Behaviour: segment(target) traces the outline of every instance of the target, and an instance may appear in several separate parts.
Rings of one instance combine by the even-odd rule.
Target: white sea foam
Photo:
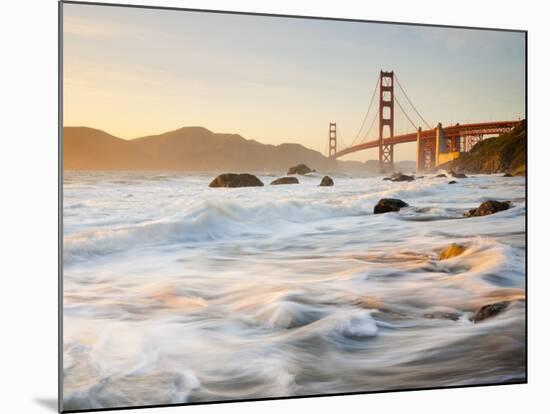
[[[210,176],[161,173],[67,173],[64,189],[64,400],[66,409],[203,401],[506,381],[524,378],[522,359],[524,354],[525,184],[523,179],[476,175],[449,186],[448,179],[429,176],[409,183],[382,182],[381,177],[359,178],[336,176],[334,188],[318,187],[320,176],[300,177],[300,185],[231,189],[209,189]],[[490,216],[464,219],[462,213],[489,198],[513,201],[512,209]],[[502,300],[514,301],[506,311],[486,323],[474,324],[469,319],[478,306]],[[373,215],[373,206],[382,197],[399,197],[411,205],[397,213]],[[440,250],[454,242],[468,246],[464,254],[445,261],[436,260]],[[260,176],[266,185],[274,176]]]

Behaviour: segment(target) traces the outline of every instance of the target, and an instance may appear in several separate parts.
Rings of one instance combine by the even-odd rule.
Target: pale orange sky
[[[297,142],[326,154],[329,121],[337,121],[339,145],[349,144],[356,136],[369,103],[380,68],[395,71],[406,91],[422,114],[432,124],[524,118],[524,35],[520,33],[296,19],[66,4],[64,8],[64,125],[96,127],[124,139],[160,133],[186,126],[203,126],[215,132],[235,133],[265,143]],[[414,159],[414,144],[397,146],[396,159]],[[396,134],[411,131],[412,127],[396,108]],[[351,155],[350,159],[374,159],[378,154],[373,150]],[[367,138],[377,137],[377,123]],[[374,115],[372,110],[361,139]]]

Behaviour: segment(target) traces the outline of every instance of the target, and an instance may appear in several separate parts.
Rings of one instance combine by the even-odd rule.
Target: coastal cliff
[[[459,158],[444,164],[440,165],[440,168],[450,171],[463,171],[471,173],[480,173],[484,174],[497,173],[508,173],[512,175],[525,175],[527,150],[526,139],[526,122],[524,119],[519,125],[510,132],[502,134],[497,137],[484,140],[475,145],[469,153],[462,154]]]

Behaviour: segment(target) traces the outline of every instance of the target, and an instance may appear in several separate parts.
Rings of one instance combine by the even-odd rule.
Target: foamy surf
[[[64,189],[64,408],[78,409],[360,391],[516,381],[524,378],[525,289],[525,179],[475,175],[450,186],[447,179],[430,176],[409,183],[382,182],[381,177],[361,178],[335,176],[331,189],[318,187],[320,176],[300,177],[300,185],[229,189],[208,189],[210,177],[163,173],[66,173]],[[513,201],[512,209],[490,216],[463,219],[462,213],[488,198]],[[504,300],[512,303],[500,315],[475,325],[471,319],[477,307]],[[397,213],[373,215],[372,208],[381,197],[399,197],[411,205]],[[467,246],[462,255],[440,262],[438,253],[451,242]],[[274,175],[260,177],[267,185]]]

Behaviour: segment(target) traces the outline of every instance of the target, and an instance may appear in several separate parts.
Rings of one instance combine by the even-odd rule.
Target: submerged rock
[[[310,173],[315,171],[311,169],[306,165],[304,164],[299,164],[290,168],[289,169],[287,173],[289,175],[297,174],[302,175],[303,175]]]
[[[364,296],[354,301],[354,304],[363,308],[372,309],[376,309],[381,310],[384,306],[382,302],[379,298],[372,296]]]
[[[393,174],[390,178],[390,180],[394,182],[411,181],[412,181],[416,179],[412,176],[406,175],[402,173],[399,173],[401,172]]]
[[[378,202],[374,208],[374,214],[380,214],[388,212],[395,212],[399,211],[402,207],[406,207],[409,205],[407,203],[399,199],[394,199],[388,198],[386,199],[382,199]]]
[[[509,209],[511,204],[510,201],[501,202],[494,200],[489,200],[480,204],[478,208],[471,209],[467,212],[463,213],[465,217],[471,217],[484,216],[496,213],[496,212],[503,211]]]
[[[294,184],[299,184],[299,180],[295,177],[282,177],[276,179],[269,184],[273,185],[277,185]]]
[[[504,175],[503,173],[503,177],[513,177],[513,175],[509,173],[505,173]]]
[[[472,317],[472,322],[476,323],[495,316],[503,312],[509,305],[511,301],[502,301],[491,304],[485,305],[479,308]]]
[[[449,246],[440,252],[439,256],[439,260],[444,260],[452,258],[460,255],[466,250],[466,246],[459,244],[454,243]]]
[[[467,178],[467,177],[464,173],[460,173],[452,171],[451,170],[450,174],[452,177],[457,178]]]
[[[209,185],[209,187],[228,187],[233,188],[238,187],[242,187],[263,186],[264,184],[255,176],[251,174],[243,173],[239,174],[233,173],[227,173],[217,176]]]
[[[331,177],[327,176],[324,176],[321,181],[320,186],[333,186],[334,184],[334,182]]]
[[[446,178],[447,176],[448,175],[442,173],[437,175],[436,174],[435,178]]]
[[[452,180],[447,183],[449,184],[455,184],[458,182],[454,180]]]
[[[446,319],[454,321],[458,321],[461,315],[457,312],[439,311],[435,311],[433,312],[427,313],[423,315],[425,318],[432,319]]]

